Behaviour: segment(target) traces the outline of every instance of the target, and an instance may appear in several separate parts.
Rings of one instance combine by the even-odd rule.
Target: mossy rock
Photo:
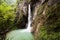
[[[45,15],[46,13],[48,17],[45,22],[43,26],[44,27],[40,26],[40,27],[38,35],[38,40],[60,40],[60,11],[58,10],[60,10],[59,6],[60,8],[60,3],[57,3],[51,6],[46,5],[48,6],[46,10],[46,11]]]
[[[44,26],[40,28],[40,31],[38,35],[39,35],[38,38],[38,40],[60,40],[60,32],[56,32],[50,31],[52,32],[49,31],[48,33],[45,27]]]

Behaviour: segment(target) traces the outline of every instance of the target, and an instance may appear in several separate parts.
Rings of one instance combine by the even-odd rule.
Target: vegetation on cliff
[[[31,11],[32,15],[30,16],[32,16],[31,20],[32,18],[32,25],[31,23],[32,29],[32,34],[34,35],[35,39],[36,40],[60,40],[60,0],[17,0],[17,3],[16,0],[11,0],[13,1],[9,0],[0,0],[0,40],[4,40],[5,37],[7,32],[11,32],[9,31],[16,29],[14,30],[18,29],[22,29],[26,28],[26,27],[28,23],[28,4],[32,5],[31,6]],[[18,37],[19,39],[20,35],[16,36],[18,35],[11,34]],[[18,32],[16,33],[21,33],[19,32]],[[28,34],[29,36],[31,35],[29,34]],[[27,34],[27,33],[26,32],[26,34]],[[23,35],[23,34],[22,33],[22,35]],[[9,36],[10,36],[10,35],[9,34]],[[25,36],[26,36],[26,35],[25,34]],[[15,40],[15,39],[14,38],[14,40]]]
[[[40,26],[38,36],[38,40],[60,40],[60,11],[58,10],[60,10],[59,6],[60,8],[60,3],[57,3],[51,6],[46,5],[48,6],[46,10],[46,13],[45,13],[47,17],[46,21],[44,22],[42,26]]]
[[[14,20],[16,16],[15,11],[15,9],[16,7],[13,8],[12,6],[7,4],[4,0],[0,0],[0,37],[1,39],[0,40],[4,40],[5,34],[9,31],[13,29],[17,27],[14,26],[14,28],[12,27],[14,24]],[[11,29],[11,28],[12,28],[12,29]]]

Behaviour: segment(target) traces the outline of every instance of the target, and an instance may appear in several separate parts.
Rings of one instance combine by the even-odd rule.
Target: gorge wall
[[[53,40],[51,39],[55,40],[55,38],[58,39],[55,37],[54,39],[53,36],[55,36],[60,33],[60,31],[57,31],[60,29],[59,25],[60,27],[59,23],[60,25],[60,17],[59,19],[60,15],[60,10],[59,12],[60,8],[59,9],[60,5],[60,0],[30,0],[26,1],[28,0],[22,0],[24,1],[19,1],[17,7],[17,15],[18,13],[17,17],[18,21],[17,19],[18,27],[23,28],[25,28],[27,24],[27,18],[28,16],[27,15],[28,11],[27,13],[28,8],[27,7],[30,2],[31,6],[32,16],[32,21],[33,19],[31,26],[32,24],[32,33],[34,34],[35,38],[35,40]],[[44,35],[43,33],[44,31]],[[52,36],[52,34],[53,34],[53,35]],[[59,34],[59,36],[60,36],[60,35]],[[50,39],[47,39],[48,38]]]

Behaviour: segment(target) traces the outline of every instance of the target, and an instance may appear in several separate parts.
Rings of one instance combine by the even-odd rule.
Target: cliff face
[[[58,33],[59,36],[60,33],[59,29],[60,31],[60,26],[59,28],[60,24],[59,26],[60,22],[60,7],[59,9],[60,5],[60,0],[25,0],[21,1],[18,1],[17,12],[18,16],[17,14],[17,18],[18,22],[17,20],[18,26],[18,27],[22,28],[26,26],[28,14],[27,16],[28,11],[27,13],[28,9],[28,4],[30,3],[31,4],[32,18],[32,28],[33,26],[32,30],[33,34],[34,32],[35,40],[51,40],[53,39],[54,40],[60,38],[60,37],[58,37],[58,36],[53,38],[54,35],[55,37]],[[47,39],[47,38],[48,38],[49,39]]]
[[[59,28],[60,24],[59,26],[60,22],[60,19],[59,21],[60,17],[60,10],[59,12],[60,8],[59,9],[60,5],[60,1],[58,0],[46,0],[48,1],[45,0],[44,2],[39,4],[38,2],[36,7],[35,5],[35,9],[33,13],[34,17],[33,15],[33,20],[32,25],[33,29],[32,29],[34,33],[35,37],[35,40],[53,40],[57,39],[58,40],[59,39],[60,40],[59,37],[60,39],[59,35],[60,37],[59,33],[60,35],[60,30],[59,32],[60,26]],[[53,37],[56,36],[58,37]]]
[[[16,17],[16,23],[17,25],[16,26],[20,29],[21,28],[25,28],[26,24],[28,20],[27,19],[28,17],[27,12],[28,14],[27,9],[28,4],[26,0],[19,0],[17,1],[18,5],[17,3],[17,7],[16,11],[17,9],[16,14],[17,14]]]

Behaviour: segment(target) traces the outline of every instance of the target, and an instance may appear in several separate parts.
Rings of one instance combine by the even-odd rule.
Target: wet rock
[[[18,0],[18,2],[16,14],[17,14],[16,17],[16,21],[15,21],[17,25],[18,28],[25,28],[26,27],[27,19],[28,21],[27,17],[28,19],[28,13],[27,15],[28,11],[27,12],[28,8],[27,10],[28,3],[27,0]]]

